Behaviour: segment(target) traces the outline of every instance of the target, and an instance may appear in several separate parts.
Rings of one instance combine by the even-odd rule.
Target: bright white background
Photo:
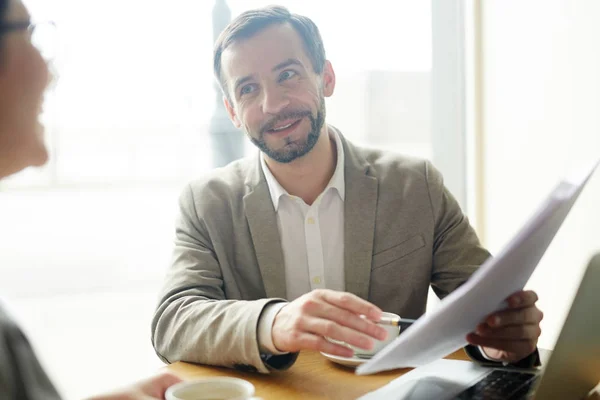
[[[485,234],[487,245],[494,252],[500,249],[556,184],[556,180],[584,159],[600,158],[600,26],[596,23],[600,17],[600,3],[594,0],[541,0],[525,1],[510,0],[483,3],[483,92],[485,207]],[[593,252],[600,252],[600,172],[596,172],[565,222],[528,285],[540,294],[540,307],[546,312],[540,345],[549,348],[553,347],[585,267]]]
[[[162,365],[150,345],[150,322],[164,272],[169,265],[177,198],[183,183],[211,169],[213,156],[207,127],[214,108],[212,68],[212,1],[180,0],[167,1],[147,0],[25,0],[35,19],[56,21],[59,37],[55,64],[60,78],[54,91],[48,96],[46,121],[53,162],[42,170],[28,170],[0,184],[0,292],[21,322],[55,383],[67,399],[76,399],[124,384],[155,372]],[[312,17],[322,30],[323,39],[338,76],[336,93],[328,103],[328,121],[339,127],[345,135],[356,142],[425,157],[431,156],[430,131],[431,15],[430,2],[379,0],[363,5],[346,4],[340,11],[338,2],[297,0],[279,2]],[[229,0],[234,16],[245,9],[272,2]]]

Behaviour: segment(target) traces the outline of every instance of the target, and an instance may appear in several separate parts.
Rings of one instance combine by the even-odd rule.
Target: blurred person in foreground
[[[25,7],[20,0],[0,0],[0,179],[20,171],[30,166],[41,166],[46,163],[48,156],[43,137],[44,130],[38,119],[41,109],[45,90],[50,82],[49,69],[40,52],[31,42],[31,33],[35,28]],[[0,304],[0,399],[5,400],[49,400],[60,399],[57,392],[40,365],[27,339]],[[106,395],[93,397],[97,400],[138,400],[164,399],[165,392],[168,387],[180,381],[177,377],[165,373]]]

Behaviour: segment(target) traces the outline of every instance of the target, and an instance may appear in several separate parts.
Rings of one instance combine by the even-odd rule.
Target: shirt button
[[[308,219],[307,217],[307,223],[312,225],[313,224],[315,223],[315,219],[313,217],[309,217]]]
[[[317,276],[312,279],[312,280],[314,284],[320,284],[321,282],[321,277],[319,276]]]

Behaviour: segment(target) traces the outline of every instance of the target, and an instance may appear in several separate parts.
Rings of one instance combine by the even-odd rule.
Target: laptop
[[[521,399],[554,400],[585,399],[589,392],[600,383],[600,313],[598,309],[600,305],[600,252],[591,259],[572,304],[555,347],[546,366],[541,371],[522,371],[506,368],[494,368],[479,381],[456,396],[455,400],[506,400]]]

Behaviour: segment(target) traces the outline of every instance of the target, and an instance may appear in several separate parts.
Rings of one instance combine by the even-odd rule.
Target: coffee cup
[[[181,382],[168,388],[165,394],[166,400],[261,400],[260,398],[254,397],[255,389],[251,383],[243,379],[227,377],[213,377]]]
[[[368,350],[359,348],[354,346],[349,346],[354,350],[355,356],[366,358],[373,356],[387,345],[396,339],[400,333],[400,316],[396,314],[387,312],[382,312],[382,322],[378,324],[387,331],[387,337],[383,340],[374,339],[374,345],[372,349]]]

